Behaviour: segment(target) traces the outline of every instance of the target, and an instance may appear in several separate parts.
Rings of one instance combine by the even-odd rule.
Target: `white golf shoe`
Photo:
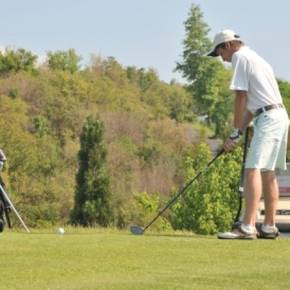
[[[249,240],[253,240],[257,238],[257,233],[255,229],[251,231],[248,231],[243,228],[246,227],[242,224],[240,225],[231,231],[230,232],[218,233],[217,237],[220,239],[225,239],[232,240],[236,239]]]

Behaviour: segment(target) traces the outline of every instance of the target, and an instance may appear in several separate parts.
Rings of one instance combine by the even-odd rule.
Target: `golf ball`
[[[61,228],[58,228],[57,232],[58,234],[63,235],[65,233],[64,228],[60,227]]]

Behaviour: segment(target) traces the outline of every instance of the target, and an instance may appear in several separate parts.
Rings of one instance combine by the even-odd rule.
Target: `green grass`
[[[134,236],[126,232],[98,230],[68,229],[65,235],[61,236],[49,231],[43,231],[27,234],[16,232],[5,232],[0,235],[0,289],[30,289],[116,289],[120,290],[141,289],[261,289],[290,289],[290,239],[282,238],[276,241],[259,240],[255,241],[227,241],[219,240],[214,237],[195,236],[186,233],[168,234],[158,234],[148,233],[142,236]]]

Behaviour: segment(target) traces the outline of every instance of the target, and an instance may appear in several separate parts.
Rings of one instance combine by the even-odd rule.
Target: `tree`
[[[53,70],[57,70],[68,71],[71,73],[74,73],[78,71],[80,66],[79,63],[81,59],[81,57],[77,55],[74,49],[69,49],[68,51],[64,51],[48,52],[47,56],[48,58],[48,67]]]
[[[219,72],[221,73],[217,76],[219,85],[219,92],[218,99],[212,112],[211,119],[214,124],[215,136],[223,139],[227,138],[232,126],[232,122],[234,97],[232,92],[229,88],[230,79],[231,75],[231,70],[224,70]]]
[[[6,48],[4,52],[0,52],[0,75],[6,75],[10,73],[15,73],[21,71],[35,72],[35,65],[37,58],[37,56],[32,53],[31,52],[21,48],[16,50]]]
[[[278,83],[281,94],[283,98],[283,102],[285,105],[288,112],[290,111],[290,83],[284,80],[279,80],[278,78]]]
[[[72,214],[71,220],[73,224],[79,224],[85,226],[93,226],[97,224],[104,226],[108,226],[111,219],[110,196],[111,196],[110,191],[109,177],[106,170],[106,148],[103,140],[104,126],[98,117],[94,117],[90,115],[85,122],[80,139],[81,147],[79,153],[79,169],[76,178],[75,205]]]
[[[213,115],[217,115],[216,104],[222,101],[221,95],[222,84],[220,75],[223,79],[225,69],[221,63],[215,59],[205,56],[210,50],[212,43],[208,37],[209,27],[203,20],[203,15],[199,7],[193,4],[191,7],[188,19],[184,22],[185,26],[186,35],[183,43],[184,47],[183,54],[183,60],[177,63],[176,70],[182,72],[183,77],[189,81],[189,89],[192,95],[196,105],[196,111],[201,115],[207,115],[209,124],[211,124]]]

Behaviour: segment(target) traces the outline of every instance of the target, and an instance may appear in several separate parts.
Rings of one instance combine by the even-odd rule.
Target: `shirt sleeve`
[[[239,55],[234,55],[232,60],[233,70],[233,74],[231,82],[230,87],[231,90],[235,90],[248,91],[249,87],[249,63],[247,59],[243,56]]]

